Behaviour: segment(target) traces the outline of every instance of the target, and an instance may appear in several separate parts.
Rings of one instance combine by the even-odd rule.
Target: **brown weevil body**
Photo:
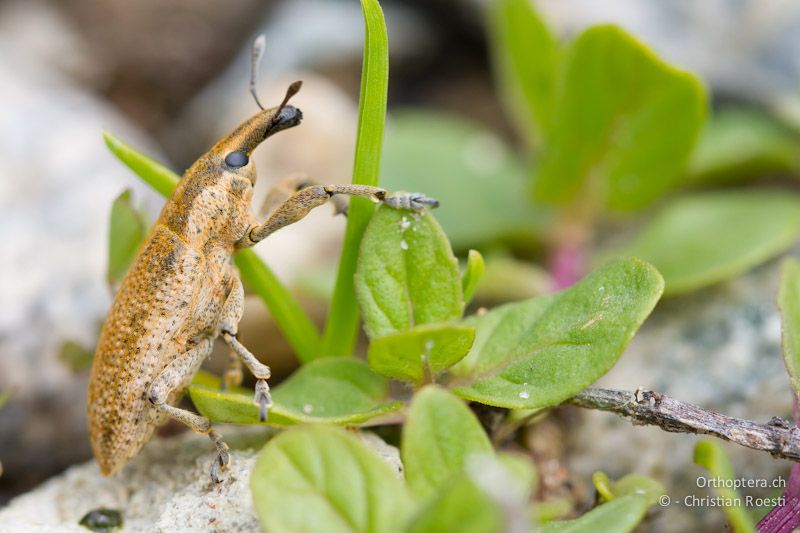
[[[228,448],[206,418],[173,405],[209,354],[218,335],[232,349],[231,367],[224,380],[230,385],[241,379],[241,362],[257,379],[254,402],[260,406],[260,418],[265,419],[271,403],[267,381],[271,372],[236,339],[238,325],[243,313],[243,286],[231,259],[236,250],[252,246],[273,232],[296,221],[337,194],[365,196],[395,207],[418,209],[436,205],[436,201],[419,194],[390,195],[376,187],[356,185],[312,185],[307,179],[292,178],[289,185],[270,195],[273,207],[264,223],[257,221],[250,209],[256,172],[250,157],[254,149],[269,136],[300,123],[303,113],[286,102],[300,89],[300,82],[292,84],[280,106],[260,111],[214,145],[187,170],[150,231],[121,284],[102,330],[91,372],[88,395],[88,414],[91,445],[103,475],[115,474],[136,455],[161,423],[170,417],[211,438],[218,451],[211,468],[211,479],[219,481],[218,472],[229,464]]]

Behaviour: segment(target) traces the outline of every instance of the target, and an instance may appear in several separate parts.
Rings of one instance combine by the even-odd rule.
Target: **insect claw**
[[[267,418],[268,410],[272,405],[272,400],[269,391],[269,387],[265,379],[261,379],[256,382],[254,402],[259,406],[259,421],[264,422]]]
[[[214,483],[219,483],[222,481],[219,476],[220,470],[224,470],[230,463],[230,455],[227,450],[227,445],[224,449],[220,448],[212,463],[210,475]]]
[[[435,208],[440,205],[439,201],[433,198],[425,196],[424,194],[411,192],[413,193],[399,193],[391,195],[388,195],[381,199],[383,202],[391,207],[398,209],[404,209],[421,210],[426,207]]]
[[[215,459],[212,463],[210,474],[210,476],[212,480],[215,484],[217,484],[221,482],[221,480],[218,475],[219,467],[219,462],[215,457]]]
[[[425,206],[433,209],[439,207],[440,203],[437,199],[421,195],[417,199],[417,203],[420,209]]]

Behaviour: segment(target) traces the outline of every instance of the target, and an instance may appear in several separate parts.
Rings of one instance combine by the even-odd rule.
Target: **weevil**
[[[251,72],[251,92],[261,110],[218,141],[186,171],[139,250],[116,294],[101,333],[91,372],[88,395],[89,434],[94,454],[103,475],[113,475],[123,468],[151,438],[155,428],[169,418],[182,422],[196,432],[208,435],[217,449],[210,473],[215,483],[230,461],[229,449],[207,418],[174,405],[211,351],[214,340],[219,337],[230,347],[231,357],[224,381],[229,386],[241,381],[242,362],[256,378],[254,402],[259,406],[259,418],[265,420],[272,402],[269,391],[270,370],[237,339],[238,324],[243,314],[244,288],[231,258],[238,249],[251,247],[279,229],[300,220],[314,208],[339,195],[364,196],[393,207],[419,210],[439,203],[419,193],[390,194],[382,188],[354,184],[318,185],[305,178],[290,177],[267,198],[272,207],[263,223],[256,219],[250,207],[257,174],[250,154],[270,136],[301,123],[302,111],[287,102],[300,88],[300,82],[291,83],[281,104],[264,110],[255,94],[255,67]],[[256,40],[255,57],[264,41]]]

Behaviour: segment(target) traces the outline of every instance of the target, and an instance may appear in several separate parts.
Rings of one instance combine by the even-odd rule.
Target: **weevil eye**
[[[248,164],[249,160],[248,156],[244,152],[240,151],[235,151],[230,153],[226,156],[225,161],[226,165],[232,168],[240,168]]]

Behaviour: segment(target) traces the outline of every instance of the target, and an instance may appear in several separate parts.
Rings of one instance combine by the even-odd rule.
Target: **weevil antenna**
[[[270,127],[277,123],[280,120],[281,112],[284,108],[288,102],[300,89],[302,85],[302,81],[298,80],[290,84],[282,101],[276,109],[274,113],[270,122]]]
[[[288,102],[300,89],[302,85],[302,81],[298,80],[290,84],[282,101],[273,113],[268,126],[264,134],[264,139],[268,135],[272,127],[281,121],[282,113]]]
[[[259,100],[256,89],[259,65],[264,53],[266,44],[266,39],[264,34],[260,34],[256,38],[253,43],[251,54],[250,91],[256,103],[261,110],[265,109]]]
[[[290,84],[283,99],[278,108],[275,114],[277,117],[283,109],[291,98],[298,93],[302,86],[302,81],[298,80]]]

